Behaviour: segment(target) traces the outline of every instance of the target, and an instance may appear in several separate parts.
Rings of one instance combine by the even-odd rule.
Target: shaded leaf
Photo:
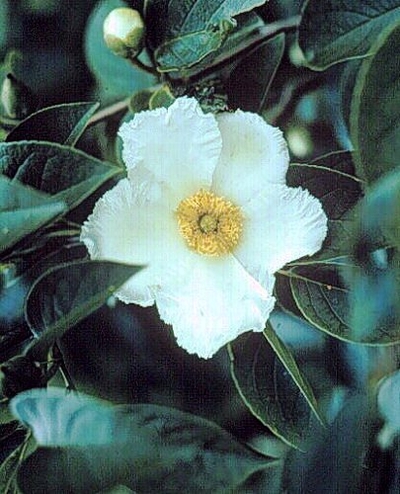
[[[351,153],[347,152],[336,152],[319,158],[307,164],[291,164],[287,174],[287,184],[292,187],[302,187],[308,190],[315,197],[319,198],[328,219],[328,235],[324,242],[322,250],[315,255],[310,260],[296,261],[291,264],[313,263],[317,260],[322,261],[349,254],[351,233],[356,213],[352,209],[360,198],[362,193],[360,180],[354,176],[354,168]]]
[[[383,340],[389,342],[400,341],[400,241],[399,237],[400,217],[400,171],[397,169],[381,178],[368,192],[358,208],[359,219],[354,228],[352,242],[353,250],[352,255],[354,266],[342,271],[350,290],[351,322],[354,334],[360,339],[374,341],[377,335],[381,334]]]
[[[106,181],[121,172],[118,168],[73,148],[53,143],[29,141],[0,143],[0,172],[12,179],[16,179],[25,184],[53,196],[52,201],[65,201],[70,209],[76,206],[101,185]]]
[[[400,50],[400,25],[394,29],[385,32],[374,45],[375,54],[363,62],[357,78],[353,96],[350,121],[352,139],[355,149],[355,162],[359,176],[369,183],[373,182],[383,174],[391,170],[400,164],[398,157],[400,153],[400,67],[396,58],[392,55]]]
[[[249,475],[270,465],[271,460],[245,447],[217,425],[202,418],[170,408],[154,405],[126,405],[111,407],[97,400],[85,396],[67,395],[61,390],[50,388],[45,392],[36,389],[13,398],[12,410],[21,421],[31,427],[35,437],[41,447],[24,462],[19,474],[19,486],[23,492],[44,494],[48,492],[96,492],[102,488],[120,483],[140,492],[230,492],[244,481]],[[42,473],[37,479],[38,467]]]
[[[109,297],[125,282],[142,268],[104,261],[84,261],[56,267],[43,274],[33,285],[26,299],[26,319],[33,333],[39,337],[38,341],[33,343],[28,354],[38,361],[42,360],[49,347],[69,329],[104,304]]]
[[[27,449],[29,437],[24,429],[19,431],[23,436],[18,447],[11,451],[7,457],[0,466],[0,489],[3,494],[20,494],[16,484],[17,471],[23,459]]]
[[[278,356],[267,341],[266,336],[252,332],[240,337],[230,344],[229,349],[231,360],[231,371],[234,382],[244,402],[252,413],[275,434],[289,444],[295,447],[299,446],[308,428],[312,412],[309,404]],[[293,374],[297,372],[280,341],[275,337],[273,341],[275,346],[279,351],[281,358],[285,359],[286,364],[290,366]]]
[[[63,201],[54,202],[50,196],[41,194],[34,190],[21,184],[17,181],[12,181],[0,174],[0,252],[8,248],[23,238],[59,216],[61,214],[67,211],[67,206]]]
[[[347,493],[355,494],[360,492],[360,480],[365,468],[364,460],[369,440],[368,433],[369,427],[366,398],[362,396],[356,395],[348,398],[335,420],[329,428],[313,430],[309,435],[302,446],[304,451],[292,451],[286,463],[286,482],[284,481],[285,491],[289,494],[307,493],[330,494],[336,493],[341,494]],[[330,472],[328,478],[326,472]]]
[[[156,49],[154,55],[159,66],[158,69],[163,72],[182,69],[190,67],[220,47],[230,32],[236,25],[234,16],[250,10],[265,3],[265,0],[248,0],[244,1],[232,0],[188,0],[183,3],[177,0],[159,2],[154,0],[146,3],[146,21],[149,25],[153,45]],[[161,24],[158,19],[164,19]]]
[[[116,8],[129,6],[126,1],[118,0],[101,0],[97,4],[88,20],[85,36],[85,48],[86,60],[90,69],[95,76],[102,91],[107,99],[129,96],[134,92],[152,86],[155,82],[155,78],[147,73],[140,70],[132,66],[128,61],[117,56],[111,52],[105,43],[102,35],[103,29],[103,24],[106,17],[112,10]]]
[[[346,0],[309,0],[306,4],[299,29],[299,42],[307,60],[311,67],[318,70],[325,69],[331,65],[347,59],[363,56],[370,53],[372,44],[384,28],[400,19],[400,0],[387,0],[380,2],[373,0],[356,1]]]
[[[249,111],[258,113],[262,110],[270,85],[274,77],[283,55],[285,44],[285,34],[280,34],[266,41],[253,50],[237,64],[237,66],[233,69],[227,82],[227,88],[229,103],[231,108],[240,108],[244,111]]]
[[[315,415],[322,424],[324,421],[320,415],[317,402],[312,389],[306,379],[301,372],[295,360],[293,355],[289,349],[285,344],[278,336],[268,321],[264,331],[264,336],[285,368],[289,373],[300,391],[308,403]]]
[[[99,104],[90,102],[84,102],[82,103],[76,103],[62,104],[42,109],[31,115],[22,122],[9,133],[6,140],[8,142],[27,140],[46,141],[73,146],[82,134],[90,118],[98,108]]]

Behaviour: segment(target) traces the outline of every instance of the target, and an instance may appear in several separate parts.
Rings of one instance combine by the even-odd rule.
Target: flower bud
[[[144,22],[139,12],[130,8],[116,8],[109,13],[104,22],[103,27],[103,33],[105,42],[110,50],[117,55],[124,58],[135,58],[143,48],[145,27]]]
[[[5,78],[2,85],[0,94],[1,102],[6,113],[10,118],[22,119],[26,117],[36,109],[36,98],[32,91],[21,81],[16,78],[12,73],[8,73]]]

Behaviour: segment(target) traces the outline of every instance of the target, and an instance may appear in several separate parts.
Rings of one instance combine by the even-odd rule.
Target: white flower
[[[120,134],[123,141],[123,156],[128,172],[128,178],[122,180],[98,201],[92,214],[83,225],[81,237],[93,259],[105,259],[149,266],[124,285],[116,295],[121,301],[147,306],[156,303],[161,318],[172,326],[179,345],[203,358],[209,358],[221,347],[247,330],[262,331],[275,303],[273,295],[274,273],[288,262],[319,251],[327,231],[327,219],[319,201],[302,188],[290,188],[284,183],[289,161],[288,149],[280,130],[269,125],[258,115],[239,111],[217,115],[204,114],[195,99],[178,98],[171,107],[138,113],[130,122],[121,125]]]

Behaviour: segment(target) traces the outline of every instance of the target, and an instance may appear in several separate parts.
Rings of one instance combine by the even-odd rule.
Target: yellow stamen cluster
[[[239,241],[243,226],[243,216],[240,208],[223,197],[220,197],[209,191],[201,190],[181,201],[176,211],[180,231],[185,240],[190,248],[201,254],[211,256],[218,256],[232,252]]]

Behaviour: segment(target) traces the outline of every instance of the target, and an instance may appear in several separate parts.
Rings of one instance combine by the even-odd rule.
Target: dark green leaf
[[[106,99],[113,99],[117,97],[127,97],[134,92],[138,90],[147,88],[155,83],[155,78],[151,76],[147,73],[133,67],[128,61],[113,54],[108,48],[103,39],[103,24],[106,17],[113,9],[128,6],[127,2],[120,0],[101,0],[97,4],[88,20],[85,36],[85,47],[86,59],[89,67],[95,76],[101,89],[104,94]]]
[[[281,270],[280,273],[289,276],[292,295],[300,312],[309,322],[318,328],[342,340],[377,345],[385,345],[400,342],[400,331],[398,326],[393,325],[393,313],[388,314],[388,320],[377,316],[386,312],[388,304],[391,298],[385,300],[383,292],[387,290],[387,280],[381,280],[384,284],[378,285],[375,277],[366,288],[358,279],[352,280],[350,292],[345,286],[339,275],[346,268],[351,273],[358,269],[351,265],[349,258],[338,259],[337,265],[332,263],[320,264],[313,264],[291,268],[287,271]],[[362,323],[355,325],[354,320],[354,311],[356,306],[360,312],[358,316],[362,318]]]
[[[301,372],[295,360],[293,355],[289,349],[280,338],[279,338],[269,322],[267,322],[264,332],[264,336],[285,368],[289,373],[300,391],[303,395],[312,410],[321,423],[325,422],[319,413],[318,406],[312,389],[306,379]]]
[[[61,214],[67,211],[67,205],[61,201],[55,202],[49,195],[41,194],[34,190],[21,184],[17,181],[11,181],[6,177],[0,174],[0,252],[8,248],[29,234],[35,231],[52,220],[56,218]]]
[[[19,143],[0,143],[0,172],[12,179],[16,179],[25,184],[53,196],[52,201],[65,201],[70,209],[77,205],[107,180],[121,172],[118,168],[73,148],[52,143],[28,141],[20,141]]]
[[[365,397],[356,395],[347,399],[343,408],[329,428],[313,430],[303,445],[304,452],[294,451],[289,455],[286,464],[286,479],[284,492],[288,494],[308,493],[329,494],[355,494],[361,492],[360,485],[360,480],[365,468],[364,461],[369,438],[368,433],[370,425],[368,421],[367,406]]]
[[[370,53],[372,44],[383,29],[400,19],[400,0],[392,0],[379,1],[373,0],[356,1],[348,0],[309,0],[304,10],[299,30],[299,42],[311,67],[318,70],[324,69],[335,63],[348,59],[363,56]]]
[[[361,181],[354,176],[354,169],[351,154],[347,152],[337,152],[318,158],[307,165],[303,164],[294,164],[289,167],[287,178],[288,185],[292,187],[302,187],[308,190],[314,196],[320,199],[324,210],[328,218],[328,235],[324,242],[322,250],[310,260],[296,262],[292,264],[300,264],[310,262],[329,260],[349,253],[350,246],[351,228],[355,220],[355,213],[351,211],[361,196]]]
[[[293,366],[293,361],[288,355],[287,351],[275,337],[272,341],[279,352],[280,358],[268,343],[265,336],[251,332],[242,336],[230,344],[231,370],[235,384],[243,400],[253,414],[276,435],[292,446],[298,447],[307,430],[312,412],[309,404],[290,374],[279,358],[285,359],[286,364],[291,367],[292,375],[297,374],[298,369]]]
[[[9,409],[9,400],[6,398],[2,398],[0,401],[0,424],[6,424],[11,422],[16,419],[15,418],[11,413]]]
[[[85,103],[77,103],[61,104],[43,109],[31,115],[22,122],[9,133],[6,140],[8,142],[27,140],[46,141],[73,146],[82,134],[90,118],[99,106],[98,103]]]
[[[184,493],[205,492],[231,492],[253,473],[275,464],[271,459],[254,452],[238,442],[235,438],[217,425],[202,418],[170,408],[154,405],[130,405],[111,407],[89,397],[67,394],[60,390],[51,387],[46,391],[35,390],[21,394],[12,400],[12,410],[17,417],[31,428],[41,448],[25,461],[19,474],[19,486],[24,493],[72,492],[76,493],[93,492],[120,483],[140,492],[180,492]],[[41,473],[38,479],[38,469]]]
[[[29,354],[39,361],[42,361],[47,349],[56,339],[61,337],[65,332],[98,308],[133,275],[142,268],[135,266],[130,266],[103,261],[84,261],[60,266],[50,270],[42,275],[31,288],[26,301],[26,318],[32,330],[40,339],[29,349]]]
[[[348,292],[345,288],[339,277],[338,271],[336,266],[332,264],[312,264],[305,266],[301,266],[293,268],[287,271],[280,271],[290,277],[290,287],[293,297],[298,308],[304,317],[312,324],[318,328],[332,335],[344,340],[351,340],[350,319],[348,304]]]
[[[0,466],[0,491],[5,494],[20,494],[16,484],[17,471],[24,458],[28,446],[29,438],[24,430],[21,429],[18,431],[21,435],[19,445],[10,452],[7,457],[2,462]]]
[[[400,341],[400,241],[399,237],[400,217],[400,171],[397,169],[379,180],[368,192],[358,208],[359,219],[354,228],[352,242],[353,249],[352,256],[355,266],[343,271],[347,283],[351,290],[350,294],[351,320],[354,333],[358,339],[374,341],[379,334],[386,343]]]
[[[285,44],[285,34],[279,34],[273,38],[264,42],[246,56],[232,71],[227,83],[227,88],[230,107],[258,113],[262,110],[268,90],[277,70],[283,55]]]
[[[146,20],[150,26],[150,32],[155,31],[154,39],[157,47],[155,55],[160,71],[166,71],[179,70],[190,67],[220,47],[230,32],[236,25],[234,16],[250,10],[265,3],[265,0],[248,0],[244,1],[232,0],[188,0],[183,3],[177,0],[157,2],[153,0],[146,4]],[[159,23],[159,18],[163,18],[163,23]]]
[[[400,152],[400,69],[397,59],[392,55],[400,50],[400,25],[394,29],[384,33],[374,45],[375,54],[363,62],[357,79],[354,91],[350,118],[352,139],[355,149],[355,162],[359,176],[369,183],[373,182],[383,174],[391,170],[400,164],[399,156]]]

